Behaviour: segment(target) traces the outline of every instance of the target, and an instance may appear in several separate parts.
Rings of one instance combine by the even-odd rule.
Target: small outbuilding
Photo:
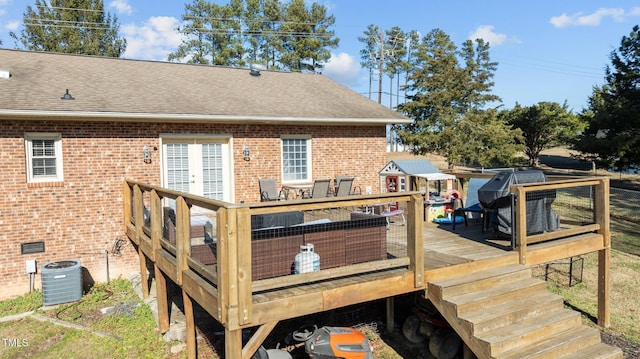
[[[424,195],[431,194],[441,195],[444,182],[444,190],[447,191],[453,189],[453,183],[456,178],[454,175],[443,173],[427,159],[407,159],[405,160],[393,160],[387,163],[380,173],[381,187],[384,192],[419,191]],[[430,182],[434,182],[434,191],[430,190]]]

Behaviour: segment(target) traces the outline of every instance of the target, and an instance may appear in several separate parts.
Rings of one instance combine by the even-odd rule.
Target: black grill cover
[[[542,172],[537,170],[525,170],[527,171],[505,172],[500,172],[496,175],[484,185],[478,189],[478,199],[482,207],[491,210],[491,224],[499,233],[510,235],[512,227],[510,189],[512,185],[524,183],[534,183],[545,182],[546,178]],[[527,234],[539,233],[557,228],[557,218],[551,207],[552,202],[555,198],[555,191],[548,191],[542,191],[528,192],[526,202]]]

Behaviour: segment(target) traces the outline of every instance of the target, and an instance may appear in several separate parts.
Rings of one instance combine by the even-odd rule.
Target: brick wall
[[[84,281],[105,281],[107,277],[107,258],[110,278],[121,276],[126,277],[129,272],[138,270],[138,261],[132,244],[126,241],[118,256],[113,251],[116,240],[124,238],[122,220],[122,188],[124,179],[129,178],[156,185],[160,185],[160,134],[229,134],[233,139],[235,201],[259,201],[258,177],[271,177],[281,184],[280,155],[280,135],[308,134],[312,137],[313,178],[332,178],[338,175],[351,174],[363,190],[370,185],[375,193],[380,192],[378,172],[385,164],[385,126],[360,127],[348,126],[297,126],[174,124],[36,121],[0,121],[0,187],[5,203],[0,209],[0,283],[3,289],[0,298],[21,294],[29,290],[29,278],[25,270],[25,260],[34,258],[37,262],[36,288],[40,287],[40,267],[44,262],[80,258],[85,269]],[[24,136],[26,132],[49,132],[62,134],[64,183],[28,185],[26,179]],[[44,240],[46,252],[24,255],[20,254],[20,243]],[[142,149],[145,144],[151,149],[151,163],[143,163]],[[243,160],[242,150],[245,142],[251,151],[251,161]]]

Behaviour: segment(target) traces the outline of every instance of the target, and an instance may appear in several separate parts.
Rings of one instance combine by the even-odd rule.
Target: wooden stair
[[[434,305],[478,358],[514,359],[567,358],[623,358],[623,352],[618,348],[601,343],[599,330],[582,324],[580,313],[565,308],[561,297],[548,292],[546,282],[532,278],[531,268],[521,265],[509,265],[452,278],[430,282],[428,286],[428,297]]]

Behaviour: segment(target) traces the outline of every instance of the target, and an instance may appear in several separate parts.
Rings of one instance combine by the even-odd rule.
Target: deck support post
[[[608,328],[610,325],[610,248],[606,248],[598,252],[598,312],[597,325],[603,328]]]
[[[138,245],[138,255],[140,268],[141,282],[142,295],[145,300],[149,297],[149,277],[147,271],[146,260],[146,256],[143,251],[141,245]]]
[[[243,358],[242,353],[242,330],[240,329],[231,330],[225,326],[225,358]]]
[[[192,299],[183,288],[182,293],[184,309],[184,313],[186,320],[186,333],[187,355],[189,359],[194,359],[197,357],[196,334]]]
[[[391,334],[394,330],[395,313],[394,308],[394,297],[388,297],[386,300],[386,323],[387,333]]]
[[[157,264],[154,264],[154,272],[156,288],[157,311],[158,313],[158,328],[161,333],[165,333],[170,330],[168,300],[166,278],[163,272],[162,272]]]

